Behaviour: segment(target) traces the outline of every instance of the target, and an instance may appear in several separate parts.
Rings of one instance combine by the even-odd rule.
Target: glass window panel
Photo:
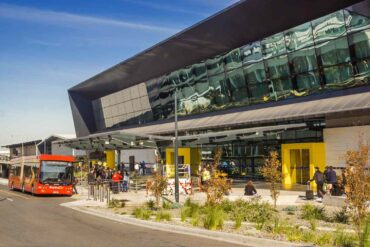
[[[367,60],[358,61],[356,64],[357,70],[357,74],[358,72],[357,76],[364,76],[368,77],[370,74],[370,59],[365,59]]]
[[[278,78],[285,77],[289,76],[289,72],[288,59],[286,55],[282,55],[284,56],[280,56],[264,61],[266,62],[266,66],[269,72],[270,78],[273,79]]]
[[[287,51],[289,52],[301,49],[310,46],[314,44],[311,23],[309,22],[288,30],[284,32],[285,39]]]
[[[272,82],[273,87],[273,91],[276,95],[277,97],[277,99],[284,98],[288,97],[290,95],[290,91],[293,90],[292,83],[290,78],[286,78],[282,79],[275,79],[271,80]]]
[[[261,102],[268,101],[270,96],[269,83],[267,82],[261,82],[263,83],[252,84],[248,84],[249,94],[250,92],[251,101],[255,103],[257,102]]]
[[[170,88],[171,86],[173,87],[175,85],[179,85],[180,83],[179,73],[176,71],[174,72],[172,72],[169,76],[170,84]]]
[[[326,85],[329,85],[329,87],[334,87],[338,85],[346,84],[351,82],[353,78],[353,73],[351,64],[347,64],[343,65],[335,66],[324,68],[324,72],[326,83]]]
[[[346,33],[346,29],[345,24],[344,15],[342,10],[341,10],[325,16],[312,21],[314,39],[316,43],[318,43],[334,39],[345,35]]]
[[[273,35],[262,40],[261,42],[263,55],[264,59],[265,59],[282,54],[286,52],[286,49],[284,37],[283,33],[280,33]]]
[[[212,88],[213,95],[212,98],[214,99],[214,103],[218,106],[222,106],[228,103],[229,102],[229,98],[228,96],[226,82],[224,73],[216,76],[209,77],[209,84],[210,88]]]
[[[246,64],[258,62],[262,60],[262,50],[260,41],[259,41],[247,45],[241,48],[242,56],[243,63]]]
[[[302,92],[307,91],[311,89],[316,89],[320,88],[320,77],[318,72],[316,71],[312,71],[314,72],[310,72],[302,74],[298,74],[296,77],[297,86],[297,90],[298,92]]]
[[[235,49],[224,56],[225,67],[228,71],[229,70],[235,69],[241,67],[241,53],[239,48],[237,49]]]
[[[232,71],[227,74],[227,78],[231,93],[232,101],[235,102],[244,102],[248,101],[248,97],[246,88],[246,84],[244,76],[243,71],[242,69],[238,69],[233,71]]]
[[[366,29],[370,28],[370,18],[360,15],[356,13],[345,10],[344,11],[345,16],[345,20],[347,27],[347,32],[350,33]]]
[[[224,68],[223,57],[221,56],[219,56],[213,59],[208,59],[206,62],[207,71],[209,75],[213,75],[218,74],[224,72]]]
[[[257,63],[251,64],[249,65],[244,68],[245,77],[247,81],[248,84],[254,84],[260,82],[267,80],[266,79],[265,67],[263,62],[259,62],[261,63]]]
[[[192,84],[193,82],[193,74],[191,68],[184,68],[186,69],[182,69],[178,71],[179,83],[180,84]]]
[[[289,61],[291,65],[292,72],[295,73],[300,73],[318,69],[317,68],[317,62],[316,58],[315,49],[312,47],[308,48],[307,48],[288,54]]]
[[[350,55],[348,47],[348,42],[346,37],[324,43],[321,44],[317,46],[317,54],[323,66],[327,66],[334,65],[341,63],[348,62],[350,61]]]
[[[349,43],[351,51],[353,51],[356,58],[357,59],[367,58],[370,57],[370,30],[360,32],[356,33],[349,36]]]

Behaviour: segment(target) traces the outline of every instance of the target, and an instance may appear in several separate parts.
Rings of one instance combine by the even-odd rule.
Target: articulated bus
[[[48,155],[40,155],[38,156],[29,156],[17,158],[10,161],[11,165],[11,168],[9,176],[8,185],[9,189],[14,190],[16,189],[25,192],[29,192],[34,195],[72,195],[73,171],[73,162],[75,162],[74,157],[70,156]]]

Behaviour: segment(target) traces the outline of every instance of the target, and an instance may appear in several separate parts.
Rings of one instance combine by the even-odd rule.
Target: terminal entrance
[[[310,178],[310,159],[309,161],[310,155],[310,150],[308,149],[291,149],[290,152],[290,166],[292,170],[295,170],[295,174],[296,178],[295,179],[297,184],[305,184]]]

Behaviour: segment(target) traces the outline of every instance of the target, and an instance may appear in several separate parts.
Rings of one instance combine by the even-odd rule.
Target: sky
[[[194,24],[236,2],[238,0],[0,0],[0,146],[8,144],[44,138],[52,134],[74,134],[74,127],[67,92],[69,88],[126,59]]]

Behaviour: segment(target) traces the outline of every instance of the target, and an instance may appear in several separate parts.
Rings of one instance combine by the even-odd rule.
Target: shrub
[[[363,245],[367,247],[368,246],[370,246],[370,215],[369,215],[366,220],[365,225],[363,232],[362,239]]]
[[[163,200],[162,204],[162,208],[165,209],[173,209],[174,208],[172,204],[173,203],[168,202]]]
[[[334,212],[333,217],[332,215],[331,221],[338,223],[348,224],[349,222],[349,217],[350,217],[344,206],[340,211],[338,211]]]
[[[225,213],[230,213],[234,208],[234,203],[227,199],[225,200],[224,200],[220,203],[220,207],[222,208]]]
[[[303,219],[310,220],[326,220],[327,218],[326,213],[324,207],[318,207],[314,205],[310,204],[306,204],[302,206],[301,211],[301,216]]]
[[[156,204],[154,200],[149,200],[145,203],[147,208],[151,210],[152,210],[152,211],[157,209],[156,206]]]
[[[109,203],[108,207],[111,208],[121,208],[125,207],[125,202],[122,200],[112,199]]]
[[[159,211],[156,215],[156,221],[163,221],[161,220],[171,221],[171,217],[172,218],[170,213],[165,211]]]
[[[358,239],[356,235],[354,234],[344,232],[342,229],[338,229],[334,234],[333,238],[333,242],[334,246],[343,247],[354,247],[358,245]]]
[[[332,234],[330,233],[321,233],[323,234],[318,234],[314,240],[314,244],[321,246],[327,245],[331,245],[332,241]]]
[[[224,220],[225,215],[223,209],[217,206],[209,206],[205,208],[204,225],[205,228],[211,230],[221,229],[223,228]]]
[[[295,215],[296,210],[297,212],[297,207],[293,206],[288,206],[284,208],[283,207],[283,211],[284,211],[289,215]]]
[[[313,243],[315,241],[316,233],[313,231],[303,231],[301,237],[302,235],[302,239],[301,240],[307,243]]]
[[[185,222],[187,218],[191,218],[191,222],[190,223],[194,226],[198,226],[200,221],[200,208],[201,208],[199,204],[193,202],[188,198],[185,202],[184,206],[181,211],[181,221]]]
[[[135,208],[132,214],[133,214],[135,218],[143,219],[144,220],[148,220],[152,214],[152,211],[148,210],[148,209],[141,207],[137,208]]]

